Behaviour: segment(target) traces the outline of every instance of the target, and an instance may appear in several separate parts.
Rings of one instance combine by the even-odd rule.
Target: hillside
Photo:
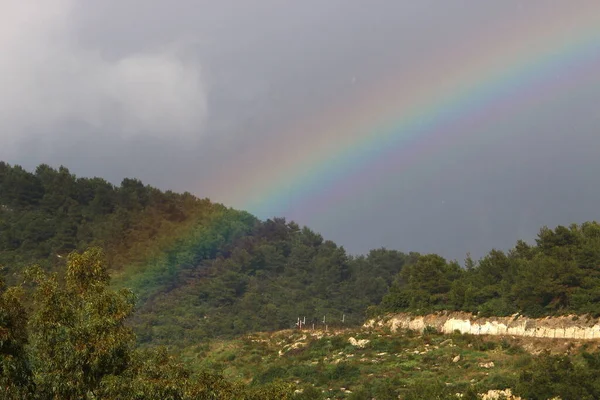
[[[191,344],[210,336],[289,328],[293,326],[298,316],[321,320],[325,316],[333,320],[344,318],[347,324],[362,324],[366,307],[379,302],[402,267],[415,261],[418,255],[382,249],[374,250],[364,257],[350,257],[343,248],[305,227],[280,219],[261,221],[246,212],[234,210],[185,193],[162,192],[135,179],[125,179],[117,187],[100,178],[77,178],[64,167],[57,169],[42,164],[33,172],[0,162],[0,264],[5,266],[5,275],[9,283],[17,282],[23,268],[34,263],[39,264],[47,271],[62,271],[67,253],[97,245],[105,250],[115,288],[131,288],[137,297],[137,309],[132,322],[141,343]]]
[[[600,373],[600,354],[598,341],[570,341],[516,337],[479,336],[455,333],[443,335],[430,328],[423,332],[402,329],[394,332],[384,328],[314,329],[307,328],[269,333],[256,333],[226,340],[220,339],[189,347],[182,351],[181,356],[197,368],[220,371],[224,376],[258,386],[282,380],[293,383],[306,399],[316,400],[323,399],[386,400],[457,399],[457,393],[464,399],[481,399],[483,394],[511,393],[524,399],[592,399],[600,397],[600,387],[597,383],[596,374]]]
[[[0,264],[9,283],[18,281],[22,268],[35,263],[50,271],[62,271],[66,253],[98,245],[105,250],[115,288],[132,288],[137,297],[137,309],[132,321],[141,343],[165,343],[183,345],[210,337],[293,327],[298,317],[307,317],[309,323],[326,319],[333,321],[343,319],[347,325],[360,325],[367,315],[401,312],[423,314],[439,311],[463,311],[486,316],[505,316],[517,313],[532,317],[566,314],[600,314],[600,224],[592,222],[552,229],[542,228],[534,245],[519,241],[509,253],[494,250],[477,262],[468,257],[463,266],[434,254],[426,255],[383,249],[372,250],[365,256],[351,257],[342,248],[309,229],[280,218],[262,221],[246,212],[234,210],[187,193],[162,192],[135,179],[125,179],[117,187],[100,178],[77,178],[64,167],[56,169],[42,164],[32,172],[0,162]]]
[[[534,246],[520,241],[509,252],[494,250],[477,262],[468,257],[463,266],[434,254],[405,253],[380,248],[357,258],[308,228],[277,218],[262,221],[246,212],[234,210],[187,193],[162,192],[135,179],[124,179],[118,187],[100,178],[78,178],[61,166],[58,170],[42,164],[33,172],[0,162],[0,262],[4,267],[0,287],[0,379],[17,399],[25,393],[68,393],[96,398],[95,390],[116,398],[136,390],[155,398],[276,398],[420,399],[481,398],[478,394],[510,388],[524,398],[592,399],[600,396],[595,377],[600,371],[600,354],[595,336],[599,324],[589,327],[592,341],[564,340],[589,333],[572,328],[581,315],[589,326],[600,316],[600,224],[593,221],[567,227],[542,228]],[[520,338],[471,336],[474,327],[505,329],[505,333],[538,331],[526,317],[558,316],[540,324],[540,336],[559,339]],[[405,313],[391,324],[425,331],[360,328],[366,319],[395,313]],[[560,321],[564,336],[551,334],[551,321]],[[179,359],[155,347],[166,343]],[[300,317],[305,330],[290,330]],[[78,373],[87,376],[87,381],[72,380]],[[105,352],[111,353],[111,363],[104,364]],[[52,383],[68,382],[58,388]],[[173,388],[173,397],[164,394]]]

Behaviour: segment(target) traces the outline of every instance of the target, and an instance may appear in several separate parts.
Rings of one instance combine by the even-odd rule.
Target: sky
[[[544,0],[484,2],[478,0],[424,1],[390,0],[218,1],[206,0],[47,0],[39,2],[0,0],[0,159],[33,170],[38,164],[63,165],[79,176],[100,176],[116,184],[128,176],[165,190],[184,191],[254,213],[261,218],[282,216],[308,226],[356,254],[380,247],[437,254],[462,261],[468,251],[477,258],[493,248],[508,250],[520,238],[531,242],[541,227],[600,220],[600,111],[600,69],[593,53],[551,70],[540,54],[563,54],[558,45],[572,31],[600,25],[600,3],[594,0]],[[506,72],[516,65],[525,68],[529,59],[533,66],[528,78],[512,86],[495,86],[484,105],[473,104],[460,109],[460,118],[411,135],[397,128],[394,144],[383,139],[377,128],[387,120],[403,121],[405,111],[420,101],[433,105],[439,97],[459,101],[462,86],[495,82],[486,71]],[[441,108],[430,107],[423,117],[434,121]],[[583,51],[596,51],[591,35]],[[378,143],[378,151],[367,153],[368,143]]]

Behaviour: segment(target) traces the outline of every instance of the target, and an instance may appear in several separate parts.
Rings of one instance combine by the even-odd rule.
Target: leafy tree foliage
[[[0,393],[4,399],[20,399],[25,398],[32,388],[32,375],[25,350],[28,340],[27,329],[27,315],[26,310],[22,303],[23,290],[19,287],[7,288],[0,278]]]
[[[553,230],[545,227],[540,230],[535,247],[520,241],[508,254],[494,249],[476,264],[468,256],[465,269],[460,269],[456,263],[447,261],[435,255],[420,256],[416,264],[404,269],[397,277],[389,292],[385,296],[380,307],[373,313],[403,311],[425,313],[438,310],[459,310],[489,315],[503,316],[518,312],[533,317],[568,313],[600,315],[598,304],[600,299],[600,225],[594,221],[568,227],[559,226]]]
[[[127,290],[113,291],[109,286],[109,276],[101,249],[93,248],[83,253],[72,252],[68,257],[64,281],[55,273],[47,276],[39,267],[29,269],[26,275],[36,283],[31,314],[28,318],[19,296],[20,288],[3,288],[0,299],[0,391],[5,399],[161,399],[183,400],[210,399],[290,399],[293,392],[289,384],[277,383],[253,388],[227,381],[221,376],[207,372],[193,374],[183,363],[167,353],[164,348],[148,351],[140,351],[135,348],[135,335],[125,322],[134,310],[133,294]]]
[[[109,278],[101,250],[94,248],[82,254],[72,253],[67,260],[66,282],[64,288],[59,283],[57,275],[47,276],[38,269],[32,269],[28,273],[38,286],[34,295],[35,309],[30,320],[30,332],[31,350],[35,371],[34,380],[38,393],[47,398],[79,399],[95,393],[105,377],[120,374],[127,368],[135,340],[134,336],[130,328],[125,326],[125,320],[132,314],[134,302],[132,293],[125,290],[114,292],[108,288]]]

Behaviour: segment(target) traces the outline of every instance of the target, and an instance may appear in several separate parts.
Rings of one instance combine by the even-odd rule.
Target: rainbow
[[[221,205],[200,200],[197,204],[198,208],[186,221],[179,223],[174,231],[165,230],[154,239],[137,241],[133,242],[132,246],[122,254],[130,262],[126,265],[121,258],[117,258],[111,261],[117,267],[111,273],[115,288],[129,288],[136,294],[141,304],[168,286],[172,286],[182,272],[193,269],[199,265],[201,261],[216,258],[219,250],[223,246],[250,232],[256,221],[255,217],[246,212],[234,210]]]
[[[527,19],[521,18],[511,26],[494,26],[471,41],[457,44],[433,56],[428,65],[406,71],[377,83],[324,110],[321,115],[302,122],[276,136],[265,146],[260,159],[238,161],[217,175],[218,186],[210,193],[213,199],[251,212],[262,218],[286,214],[290,198],[297,202],[334,204],[334,200],[344,196],[343,189],[351,178],[357,182],[356,175],[367,174],[374,163],[400,159],[397,169],[399,173],[407,171],[415,164],[450,146],[467,146],[474,135],[485,135],[485,126],[508,114],[534,106],[537,99],[559,95],[565,91],[577,89],[589,79],[591,71],[600,70],[600,1],[586,1],[575,4],[570,2],[548,4],[546,9],[538,8],[535,15]],[[452,133],[451,127],[461,121],[476,122],[481,129],[465,133]],[[377,190],[363,187],[359,190]]]

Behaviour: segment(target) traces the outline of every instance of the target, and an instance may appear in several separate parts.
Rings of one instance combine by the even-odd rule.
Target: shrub
[[[429,325],[425,327],[423,331],[423,334],[428,335],[435,335],[441,333],[434,327]]]
[[[312,365],[296,365],[291,367],[288,371],[289,376],[292,376],[307,382],[315,382],[319,375],[319,369]]]
[[[329,371],[328,375],[329,379],[334,380],[340,380],[344,379],[346,381],[352,380],[360,375],[360,370],[357,366],[342,362],[336,365],[333,369]]]
[[[321,399],[324,397],[322,392],[318,389],[313,386],[306,386],[302,388],[302,393],[299,393],[294,396],[294,400],[316,400]]]
[[[278,379],[283,379],[288,377],[288,370],[280,366],[273,366],[262,372],[256,375],[252,382],[254,384],[264,384],[272,382]]]

